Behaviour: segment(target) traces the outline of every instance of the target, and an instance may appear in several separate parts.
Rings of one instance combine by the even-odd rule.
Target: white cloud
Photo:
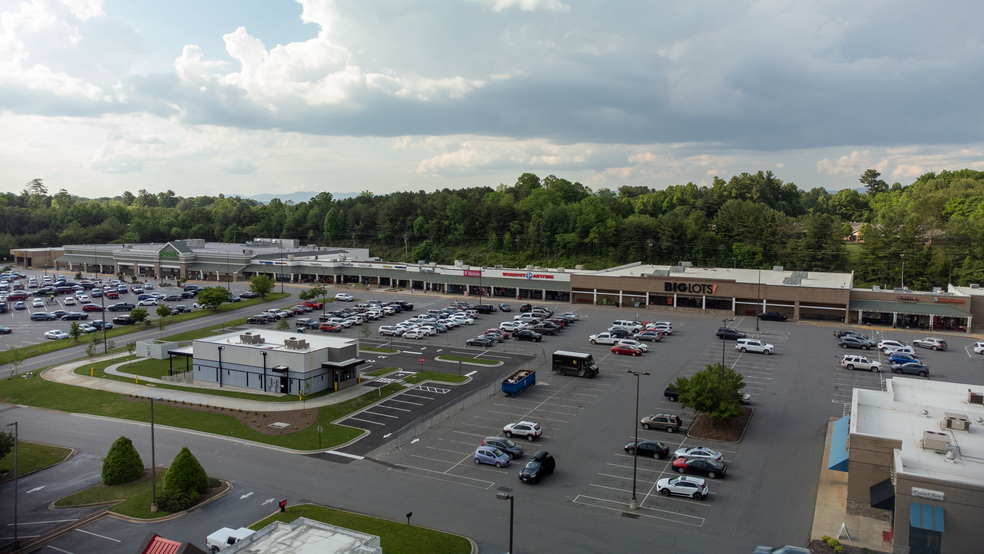
[[[492,11],[497,12],[516,7],[524,11],[534,11],[540,9],[557,12],[567,12],[571,8],[558,0],[472,0],[470,1],[481,3],[490,7]]]
[[[244,158],[239,157],[233,160],[222,169],[226,173],[237,175],[246,175],[254,173],[257,171],[258,167]]]
[[[63,4],[68,7],[72,14],[81,21],[86,21],[95,17],[101,17],[105,15],[102,4],[102,0],[58,0]]]
[[[848,155],[843,156],[835,161],[825,158],[816,163],[817,172],[824,172],[829,175],[860,175],[866,169],[871,167],[870,160],[871,150],[865,150],[863,151],[855,150]]]

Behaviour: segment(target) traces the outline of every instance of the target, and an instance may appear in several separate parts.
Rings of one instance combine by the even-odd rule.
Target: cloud
[[[58,0],[63,4],[68,7],[71,13],[77,18],[83,22],[95,17],[101,17],[105,15],[102,5],[102,0]]]
[[[557,12],[567,12],[571,8],[558,0],[470,0],[490,6],[492,11],[498,12],[516,7],[524,11],[534,11],[540,9]]]
[[[848,155],[843,156],[833,162],[829,159],[825,158],[817,163],[817,172],[824,172],[829,175],[860,175],[866,169],[871,167],[869,159],[871,153],[869,149],[863,151],[855,150]]]
[[[233,160],[222,169],[223,172],[235,175],[248,175],[256,172],[258,168],[256,165],[240,157]]]

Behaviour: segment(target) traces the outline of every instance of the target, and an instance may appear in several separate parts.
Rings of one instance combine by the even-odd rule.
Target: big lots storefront
[[[635,265],[599,272],[571,275],[571,293],[573,302],[630,307],[646,307],[657,310],[749,315],[765,312],[779,312],[792,320],[805,319],[844,321],[849,315],[852,274],[843,274],[784,271],[780,268],[765,270],[714,268],[696,268],[688,266],[652,266]]]

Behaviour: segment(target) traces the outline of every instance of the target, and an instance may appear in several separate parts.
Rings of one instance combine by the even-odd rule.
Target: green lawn
[[[84,334],[77,342],[70,339],[46,342],[17,349],[7,349],[0,352],[0,365],[12,363],[15,358],[15,351],[19,351],[25,359],[82,344],[86,344],[89,340]],[[214,314],[225,312],[266,302],[281,300],[291,294],[271,293],[265,299],[254,299],[232,304],[221,305],[217,312],[212,310],[196,310],[191,313],[167,317],[168,324],[173,324]],[[214,334],[214,330],[222,328],[221,324],[202,330],[166,337],[169,340],[190,340]],[[118,326],[106,333],[107,339],[111,339],[139,331],[147,329],[148,325],[135,325],[131,326]],[[226,327],[246,323],[244,319],[226,323]],[[111,320],[113,312],[105,312],[103,319]],[[91,319],[100,319],[99,314],[95,312],[89,315]],[[148,307],[148,312],[153,315],[154,307]],[[116,340],[117,345],[121,346],[124,340]],[[184,336],[189,334],[189,338],[173,338]],[[156,325],[151,321],[151,326]],[[97,335],[102,336],[101,332]]]
[[[401,385],[390,384],[345,402],[320,408],[317,420],[311,427],[290,434],[275,436],[265,435],[253,430],[230,415],[201,412],[181,408],[180,404],[162,402],[155,404],[155,421],[161,424],[300,450],[313,450],[319,448],[317,425],[323,425],[322,447],[326,448],[347,442],[361,434],[362,430],[330,424],[335,420],[401,390]],[[0,402],[33,406],[69,412],[90,414],[136,421],[149,422],[150,417],[149,404],[144,401],[133,401],[130,397],[110,392],[86,389],[82,395],[77,387],[46,381],[37,376],[31,379],[19,378],[0,381]],[[272,423],[276,414],[270,413]]]
[[[18,440],[17,465],[18,474],[22,476],[28,473],[33,472],[63,461],[71,453],[71,449],[26,442]],[[13,479],[14,454],[12,450],[8,455],[0,459],[0,474],[8,472],[5,477],[0,477],[0,483]]]
[[[58,500],[54,503],[58,507],[65,507],[118,501],[123,500],[111,508],[111,512],[131,517],[145,519],[154,519],[170,515],[170,512],[163,511],[151,512],[150,507],[152,502],[153,490],[149,470],[144,477],[130,483],[112,486],[98,485]],[[159,468],[156,476],[158,496],[162,492],[165,469]]]
[[[314,520],[374,535],[379,536],[382,549],[386,554],[413,554],[418,553],[467,554],[471,552],[471,545],[468,540],[462,537],[424,528],[408,525],[404,522],[399,522],[336,510],[321,506],[308,504],[289,507],[287,512],[274,514],[249,528],[258,530],[275,521],[291,522],[300,517],[304,517]]]
[[[404,379],[405,382],[412,384],[416,384],[426,380],[430,380],[454,383],[461,383],[467,380],[468,377],[432,371],[422,371]]]
[[[435,359],[445,361],[460,361],[466,363],[472,363],[486,365],[497,365],[501,363],[499,361],[476,358],[456,356],[439,356]]]

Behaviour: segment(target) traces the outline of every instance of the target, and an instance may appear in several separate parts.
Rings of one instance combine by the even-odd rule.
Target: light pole
[[[905,289],[904,284],[904,280],[905,258],[905,251],[904,249],[901,255],[902,263],[901,288],[904,290]]]
[[[761,299],[761,267],[758,270],[758,275],[757,302]],[[757,312],[756,318],[756,331],[759,331],[759,317]],[[758,306],[756,306],[756,313],[758,310]]]
[[[151,429],[152,463],[152,495],[151,512],[157,512],[156,495],[156,469],[155,446],[154,414],[154,400],[161,400],[161,398],[150,397],[151,415]]]
[[[283,250],[282,245],[281,243],[280,254],[280,274],[281,286],[281,290],[282,294],[284,292],[283,275],[283,267],[284,263],[283,258]]]
[[[227,290],[231,290],[231,281],[232,277],[230,273],[229,251],[226,252],[227,264]]]
[[[725,348],[727,341],[727,326],[728,322],[735,320],[731,319],[723,319],[724,326],[722,332],[722,365],[726,364],[725,363]]]
[[[509,539],[509,554],[512,554],[513,550],[513,533],[514,511],[514,497],[512,494],[505,492],[498,492],[495,498],[502,500],[509,500],[510,504],[510,516]]]
[[[641,376],[644,375],[648,376],[651,373],[632,371],[630,370],[626,373],[637,376],[637,390],[635,412],[635,417],[633,421],[633,426],[635,430],[635,434],[633,452],[633,477],[632,496],[630,504],[630,509],[637,509],[638,505],[636,497],[636,479],[637,469],[638,447],[639,396],[639,392],[641,384]]]
[[[225,346],[218,346],[218,382],[220,389],[222,386],[222,374],[221,376],[222,366],[221,364],[222,360],[222,352],[225,348]]]
[[[13,527],[14,537],[12,546],[15,550],[19,548],[17,511],[18,471],[17,460],[18,462],[18,422],[16,421],[7,425],[7,427],[14,426],[14,495],[14,520]]]

